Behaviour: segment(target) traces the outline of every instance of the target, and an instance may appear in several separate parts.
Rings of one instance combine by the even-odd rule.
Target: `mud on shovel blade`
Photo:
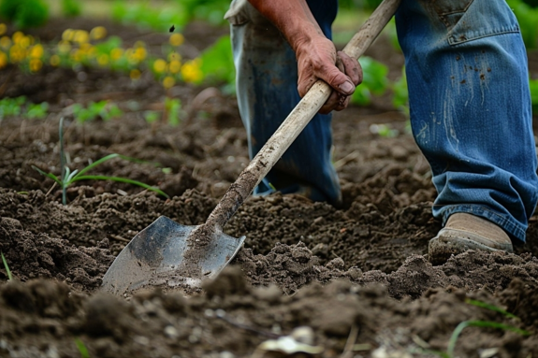
[[[200,287],[199,277],[179,277],[173,274],[184,264],[184,255],[188,248],[188,237],[197,226],[188,226],[179,224],[164,216],[161,216],[146,228],[138,233],[120,253],[103,277],[102,290],[114,294],[118,295],[141,288],[147,285],[155,285]],[[205,248],[203,258],[198,262],[203,278],[214,278],[233,258],[243,245],[245,237],[235,238],[220,232]]]

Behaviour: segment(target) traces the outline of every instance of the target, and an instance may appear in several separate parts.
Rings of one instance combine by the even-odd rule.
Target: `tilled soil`
[[[497,327],[466,327],[455,344],[456,357],[538,357],[538,228],[536,215],[531,219],[527,244],[516,248],[516,254],[469,252],[450,258],[445,264],[432,265],[427,258],[427,243],[440,228],[440,222],[432,218],[431,205],[435,197],[427,164],[405,128],[405,117],[378,99],[368,108],[352,107],[334,117],[335,162],[343,186],[344,208],[336,209],[325,203],[314,203],[300,196],[275,194],[264,198],[249,198],[225,227],[225,233],[236,237],[247,235],[244,248],[216,280],[204,282],[202,292],[186,297],[178,290],[145,289],[125,298],[100,292],[101,279],[113,260],[132,237],[162,215],[184,225],[203,224],[221,196],[248,163],[246,140],[234,99],[220,94],[218,90],[183,86],[173,91],[184,103],[185,119],[178,127],[145,123],[139,112],[129,111],[128,101],[138,101],[143,108],[158,108],[164,95],[158,84],[148,81],[134,86],[118,75],[88,70],[86,81],[80,82],[72,70],[56,70],[31,77],[18,73],[10,80],[10,95],[26,94],[36,101],[48,99],[56,112],[40,122],[11,117],[0,122],[0,248],[15,278],[8,282],[5,268],[0,269],[0,357],[79,357],[86,348],[90,357],[278,357],[290,354],[266,351],[269,342],[291,335],[316,357],[392,357],[433,356],[447,350],[451,335],[461,322],[494,322]],[[126,112],[120,119],[79,124],[66,116],[65,141],[72,171],[113,152],[143,160],[136,163],[117,158],[96,168],[93,173],[131,178],[161,188],[170,199],[131,185],[105,181],[85,181],[68,188],[68,205],[61,205],[61,191],[31,167],[59,174],[58,116],[70,102],[109,98],[113,88],[114,99]],[[382,39],[370,50],[372,56],[401,64],[401,59]],[[368,127],[384,122],[400,132],[395,138],[383,138],[371,133]],[[136,29],[109,25],[119,34],[135,39]],[[48,24],[43,33],[53,33],[73,24],[63,22]],[[192,42],[197,44],[195,28],[185,30]],[[9,69],[0,71],[0,84],[8,77]],[[506,326],[522,328],[528,333],[511,331]],[[297,351],[293,357],[308,356]]]

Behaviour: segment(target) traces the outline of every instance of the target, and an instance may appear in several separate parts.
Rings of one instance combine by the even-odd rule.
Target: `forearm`
[[[290,44],[295,51],[299,46],[309,42],[316,37],[325,37],[317,22],[311,12],[305,0],[248,0],[255,8],[278,28]]]

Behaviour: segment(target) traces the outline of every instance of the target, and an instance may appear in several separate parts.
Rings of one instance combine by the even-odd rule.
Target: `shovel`
[[[235,238],[225,234],[222,229],[236,211],[280,158],[330,96],[332,90],[329,85],[322,81],[317,81],[230,187],[204,224],[196,226],[187,226],[179,224],[166,217],[162,216],[136,235],[115,259],[103,278],[102,291],[120,295],[148,286],[162,286],[166,288],[181,288],[188,293],[198,290],[203,279],[216,277],[220,272],[234,257],[243,245],[246,236]],[[396,11],[401,0],[384,0],[345,47],[343,51],[351,57],[358,59],[376,38]]]

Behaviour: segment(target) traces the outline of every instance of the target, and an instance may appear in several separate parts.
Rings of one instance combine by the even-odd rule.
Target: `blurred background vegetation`
[[[178,55],[178,49],[183,43],[182,31],[190,22],[197,21],[206,23],[210,26],[226,28],[227,24],[223,18],[231,0],[0,0],[0,69],[9,65],[16,65],[28,73],[37,72],[44,66],[59,66],[76,68],[85,67],[106,67],[115,71],[122,71],[135,82],[145,71],[151,73],[163,86],[166,90],[181,82],[217,86],[225,93],[233,94],[235,90],[234,82],[235,74],[229,36],[224,35],[196,58],[187,60]],[[38,28],[46,23],[50,17],[65,18],[89,17],[129,25],[135,25],[141,29],[170,34],[170,42],[164,45],[160,55],[150,54],[141,40],[129,48],[123,46],[122,39],[114,36],[107,36],[106,28],[96,27],[91,32],[74,29],[65,30],[56,44],[40,44],[38,38],[24,35],[24,31],[31,28]],[[407,89],[404,75],[392,82],[387,79],[388,67],[365,56],[361,61],[365,74],[364,81],[353,97],[353,102],[362,105],[369,104],[373,96],[382,96],[388,91],[392,94],[393,107],[407,112]],[[347,42],[381,0],[339,0],[340,11],[334,26],[335,42],[342,44]],[[525,43],[529,50],[538,49],[538,0],[506,0],[518,18]],[[385,30],[395,51],[399,50],[393,20]],[[530,83],[533,94],[533,105],[538,109],[538,79],[531,79]],[[6,24],[17,31],[8,36]],[[171,107],[179,105],[169,102]]]

